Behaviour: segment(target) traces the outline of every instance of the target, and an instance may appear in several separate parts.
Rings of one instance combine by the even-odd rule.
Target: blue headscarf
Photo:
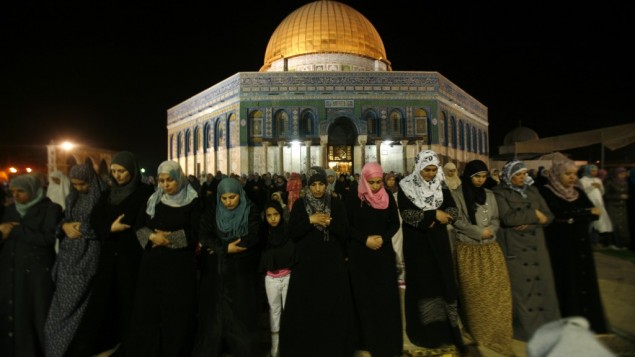
[[[20,217],[24,217],[28,210],[30,208],[39,202],[44,198],[44,192],[41,181],[36,177],[32,175],[28,174],[23,174],[12,179],[10,185],[10,189],[20,189],[28,193],[29,197],[29,201],[23,204],[21,203],[15,202],[15,206],[18,213]]]
[[[247,197],[246,193],[239,181],[230,177],[228,178],[223,178],[220,182],[217,189],[216,223],[219,230],[227,234],[227,235],[220,238],[226,241],[233,241],[248,234],[249,222],[249,217],[252,204]],[[237,207],[231,210],[227,209],[221,201],[221,196],[227,193],[234,193],[239,195],[239,203]]]
[[[156,191],[151,196],[148,201],[146,212],[150,217],[154,217],[156,205],[161,202],[170,207],[181,207],[187,205],[199,196],[196,191],[189,183],[189,181],[178,163],[175,161],[168,160],[161,163],[158,168],[157,173],[157,177],[161,174],[167,174],[178,183],[178,192],[172,195],[166,194],[159,184]]]

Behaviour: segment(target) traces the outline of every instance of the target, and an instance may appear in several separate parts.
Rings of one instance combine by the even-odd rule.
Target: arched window
[[[394,109],[390,114],[390,121],[391,135],[394,137],[399,137],[404,136],[403,133],[403,117],[401,111]]]
[[[458,141],[457,146],[458,144],[458,148],[464,150],[466,149],[465,142],[465,129],[464,124],[462,120],[459,120],[458,135],[459,133]]]
[[[169,157],[172,161],[174,159],[174,155],[176,150],[176,143],[175,139],[174,134],[171,134],[169,140]]]
[[[450,127],[451,146],[456,149],[458,146],[458,128],[456,119],[453,115],[450,120],[451,128]]]
[[[184,143],[184,137],[183,133],[179,132],[178,136],[177,149],[177,158],[180,158],[182,155]]]
[[[469,151],[473,151],[471,136],[471,125],[468,123],[466,123],[465,126],[465,130],[464,134],[466,142],[466,145],[464,150]]]
[[[277,135],[278,138],[286,138],[288,134],[289,123],[289,119],[288,114],[283,110],[281,110],[276,113],[275,118],[275,122],[276,128],[275,128]]]
[[[478,141],[479,145],[479,152],[480,154],[484,154],[485,152],[484,148],[484,144],[482,130],[479,128],[477,132]]]
[[[479,153],[480,145],[479,141],[478,140],[477,131],[476,127],[472,127],[472,146],[473,152],[478,153]]]
[[[204,126],[203,141],[203,148],[205,152],[209,152],[210,148],[214,147],[213,146],[212,126],[210,122],[206,122]]]
[[[314,136],[314,130],[316,119],[315,115],[312,111],[306,110],[302,115],[300,123],[300,136],[304,138],[305,137],[309,137]]]
[[[201,141],[202,143],[201,136],[201,131],[199,126],[196,126],[194,130],[194,134],[193,151],[194,155],[195,155],[200,151],[201,147]]]
[[[184,153],[186,157],[190,155],[191,151],[191,132],[188,128],[185,133],[185,134]]]
[[[372,110],[367,110],[364,116],[367,124],[367,135],[372,136],[379,136],[380,134],[378,119],[378,117],[376,113]]]
[[[226,126],[225,120],[222,119],[224,118],[217,118],[215,126],[216,126],[216,132],[215,136],[216,138],[215,143],[216,151],[217,149],[226,147],[225,128],[225,124]]]
[[[428,135],[428,112],[424,109],[420,108],[416,109],[414,114],[415,128],[415,135],[421,136],[424,135]]]
[[[448,145],[449,138],[448,137],[448,127],[449,123],[447,121],[447,117],[445,113],[446,112],[441,112],[441,116],[439,124],[440,126],[439,130],[440,136],[440,142],[442,145],[447,147]]]
[[[262,137],[263,133],[263,121],[264,115],[261,110],[254,110],[249,114],[250,134],[251,137]]]

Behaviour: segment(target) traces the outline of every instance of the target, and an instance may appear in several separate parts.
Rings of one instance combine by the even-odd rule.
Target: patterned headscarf
[[[524,162],[517,160],[512,160],[514,161],[509,161],[503,166],[501,175],[501,179],[504,186],[519,193],[523,198],[528,198],[525,192],[527,188],[533,184],[534,182],[533,178],[529,175],[526,176],[524,180],[523,186],[515,186],[511,181],[512,177],[519,172],[528,171],[528,169],[524,163]]]
[[[317,166],[315,166],[310,169],[308,183],[306,187],[304,199],[306,213],[310,216],[316,212],[320,212],[330,214],[331,210],[331,196],[328,190],[320,198],[316,198],[312,193],[310,189],[311,184],[317,181],[322,182],[326,185],[327,183],[326,174],[324,169]],[[321,227],[316,225],[315,227],[319,230],[324,232],[324,240],[328,242],[329,238],[328,228]]]
[[[568,159],[564,160],[559,160],[554,162],[546,177],[548,182],[545,186],[553,192],[557,196],[569,202],[575,201],[578,198],[579,194],[573,185],[569,187],[565,187],[561,182],[561,176],[569,170],[573,169],[577,171],[577,167],[573,161]]]
[[[100,178],[90,164],[73,165],[69,173],[69,178],[81,180],[89,185],[88,192],[84,193],[80,193],[71,185],[70,192],[66,199],[66,207],[65,216],[69,221],[86,222],[89,220],[90,214],[93,208],[97,203],[106,185]]]
[[[116,164],[124,167],[129,172],[131,180],[120,186],[110,173],[110,177],[112,184],[109,197],[109,202],[115,205],[120,203],[131,194],[134,192],[141,181],[141,177],[138,163],[134,155],[131,152],[123,151],[116,154],[112,159],[111,164]]]
[[[172,195],[168,194],[158,185],[157,190],[149,197],[146,212],[150,217],[154,217],[156,206],[159,202],[171,207],[182,207],[187,205],[199,196],[198,195],[197,191],[193,188],[179,164],[175,161],[168,160],[161,163],[158,168],[157,173],[157,179],[160,174],[167,174],[178,183],[177,191],[178,192]]]
[[[16,209],[21,218],[25,216],[29,208],[30,208],[39,202],[45,197],[41,181],[36,176],[29,174],[23,174],[12,179],[9,185],[10,189],[20,189],[26,192],[29,196],[29,201],[23,204],[21,203],[15,202]]]
[[[401,180],[399,184],[405,195],[418,207],[424,210],[434,210],[440,207],[443,202],[442,184],[445,178],[437,155],[434,151],[428,150],[422,150],[415,158],[415,166],[412,173]],[[425,181],[422,177],[420,173],[424,168],[431,165],[436,166],[438,170],[436,175],[431,181]]]
[[[311,184],[317,181],[327,184],[326,174],[324,169],[317,166],[315,166],[310,169],[308,183],[305,191],[305,195],[304,199],[305,203],[305,210],[309,216],[317,212],[330,213],[331,205],[331,196],[328,192],[324,194],[321,198],[317,198],[312,195],[310,188]]]
[[[360,200],[368,202],[374,209],[386,209],[389,204],[389,196],[383,186],[377,192],[373,192],[368,182],[369,179],[378,178],[383,178],[383,170],[380,164],[373,162],[365,164],[362,170],[362,179],[360,179],[358,187],[358,196]]]
[[[249,230],[249,217],[252,204],[238,179],[230,178],[223,178],[218,185],[217,192],[216,224],[220,231],[227,233],[227,236],[221,236],[221,239],[230,242],[246,235]],[[227,209],[221,200],[221,196],[227,193],[233,193],[239,195],[239,203],[237,207],[231,210]]]

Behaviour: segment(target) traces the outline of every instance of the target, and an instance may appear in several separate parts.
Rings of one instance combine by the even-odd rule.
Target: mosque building
[[[485,106],[438,72],[393,71],[381,38],[374,26],[360,13],[342,2],[319,0],[307,4],[294,11],[281,22],[271,36],[265,52],[264,63],[258,72],[239,72],[169,109],[167,115],[168,143],[168,158],[179,162],[187,174],[199,175],[220,171],[227,174],[307,172],[310,167],[316,165],[346,173],[360,172],[366,162],[379,162],[385,170],[406,173],[413,169],[415,155],[421,150],[427,148],[439,153],[443,163],[453,160],[458,165],[474,159],[489,160],[488,111]]]

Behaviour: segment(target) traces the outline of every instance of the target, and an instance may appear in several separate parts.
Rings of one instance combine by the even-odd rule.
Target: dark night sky
[[[54,140],[70,139],[93,146],[119,150],[127,149],[137,153],[143,165],[153,170],[166,155],[166,113],[168,109],[237,72],[257,71],[263,63],[264,53],[270,36],[285,17],[308,1],[233,1],[222,5],[230,10],[221,10],[216,2],[185,4],[117,5],[99,2],[40,4],[30,1],[17,2],[0,12],[4,54],[0,57],[2,123],[0,127],[0,145],[39,145]],[[630,107],[635,101],[635,56],[630,54],[635,38],[633,25],[634,5],[628,1],[596,3],[591,7],[571,6],[549,2],[466,3],[414,0],[374,1],[341,0],[367,17],[379,32],[395,71],[438,71],[489,108],[491,152],[495,154],[505,134],[522,122],[543,137],[633,122]]]

